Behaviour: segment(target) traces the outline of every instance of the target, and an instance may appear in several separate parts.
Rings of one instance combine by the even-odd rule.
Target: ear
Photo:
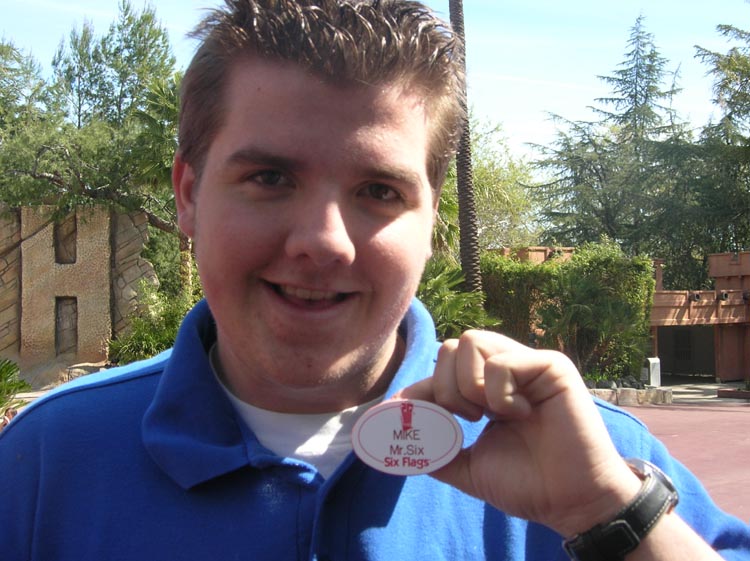
[[[181,230],[189,237],[193,237],[195,230],[195,222],[197,187],[195,173],[191,165],[185,162],[178,152],[174,159],[172,171],[172,182],[175,196],[175,200],[177,211],[178,224]]]
[[[429,260],[433,255],[433,243],[435,231],[438,219],[439,195],[436,195],[434,199],[432,207],[432,215],[430,233],[429,246],[428,251],[426,255],[425,262],[429,261]]]
[[[432,190],[432,202],[433,212],[435,216],[437,215],[441,198],[442,190],[442,186],[441,188]]]

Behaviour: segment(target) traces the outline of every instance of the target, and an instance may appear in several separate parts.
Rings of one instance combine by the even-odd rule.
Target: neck
[[[254,372],[252,368],[229,368],[233,358],[222,354],[222,348],[218,341],[211,353],[211,362],[217,375],[228,390],[239,399],[258,408],[285,413],[313,414],[337,412],[371,401],[385,394],[404,357],[406,344],[398,334],[394,334],[392,342],[387,345],[391,350],[387,353],[378,353],[379,359],[368,365],[358,365],[345,371],[337,371],[334,367],[328,372],[314,376],[304,376],[305,380],[313,380],[305,384],[299,383],[299,379],[290,380]]]

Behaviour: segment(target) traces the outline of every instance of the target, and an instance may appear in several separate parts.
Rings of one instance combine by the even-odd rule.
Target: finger
[[[552,398],[578,384],[582,384],[582,380],[575,367],[565,355],[554,351],[529,349],[522,352],[498,354],[488,359],[488,370],[496,371],[502,376],[502,371],[507,371],[512,378],[517,392],[519,392],[534,406]]]
[[[434,386],[435,402],[452,412],[470,420],[478,420],[482,416],[484,408],[483,403],[473,401],[461,392],[459,382],[462,375],[459,357],[461,343],[457,339],[446,340],[440,349],[434,375]],[[464,374],[470,376],[472,374]]]
[[[442,482],[452,486],[469,495],[479,498],[481,498],[479,492],[475,487],[473,478],[471,474],[471,456],[472,452],[470,448],[466,448],[461,450],[451,462],[437,470],[430,473],[430,476]]]
[[[458,390],[464,398],[473,403],[480,405],[484,409],[488,408],[485,393],[485,365],[487,357],[492,355],[494,345],[484,337],[482,332],[476,331],[467,331],[460,337],[456,357],[456,375]]]
[[[527,418],[531,411],[531,405],[519,386],[511,368],[505,362],[506,356],[496,355],[487,360],[485,366],[485,395],[487,403],[487,416],[497,420],[502,419],[507,420]]]

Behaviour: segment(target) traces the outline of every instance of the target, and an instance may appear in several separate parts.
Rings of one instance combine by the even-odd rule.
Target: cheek
[[[431,222],[427,221],[404,229],[396,229],[385,236],[378,236],[372,246],[377,248],[378,260],[375,271],[385,283],[392,283],[398,279],[404,290],[411,291],[415,290],[420,279],[426,262],[431,254]]]
[[[279,236],[274,230],[274,224],[242,214],[222,211],[203,216],[197,221],[199,226],[194,237],[196,260],[202,277],[228,280],[234,277],[241,277],[267,263],[278,249],[278,244],[274,242]]]

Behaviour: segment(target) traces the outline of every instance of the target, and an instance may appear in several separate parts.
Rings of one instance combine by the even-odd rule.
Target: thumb
[[[398,391],[389,399],[406,399],[421,400],[435,403],[433,379],[431,376]]]

